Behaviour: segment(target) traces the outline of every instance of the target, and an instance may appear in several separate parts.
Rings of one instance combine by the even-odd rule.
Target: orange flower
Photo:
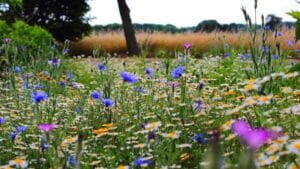
[[[107,128],[100,128],[96,130],[93,130],[93,133],[97,135],[106,134],[108,130]]]
[[[231,90],[224,92],[225,97],[226,96],[230,96],[234,94],[235,93]]]

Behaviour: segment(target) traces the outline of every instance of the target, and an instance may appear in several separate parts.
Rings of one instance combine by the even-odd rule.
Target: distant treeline
[[[139,24],[137,23],[133,24],[135,31],[152,32],[162,32],[173,33],[194,32],[210,32],[215,31],[230,32],[234,32],[241,31],[246,29],[246,25],[244,24],[231,23],[229,24],[221,24],[219,23],[215,20],[204,20],[196,26],[190,27],[185,27],[179,28],[174,25],[170,24],[163,25],[161,24],[149,24],[147,23],[143,24]],[[123,29],[122,24],[114,23],[113,24],[103,25],[97,25],[93,26],[93,30],[96,32],[104,32],[115,31],[119,31]],[[276,22],[278,23],[270,23],[272,30],[274,24],[276,24],[280,27],[283,27],[282,26],[291,28],[294,24],[294,22]],[[257,26],[261,27],[260,25]]]

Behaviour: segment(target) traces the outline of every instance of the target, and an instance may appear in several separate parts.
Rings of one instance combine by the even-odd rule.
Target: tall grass
[[[154,32],[153,33],[147,32],[137,32],[136,35],[139,44],[142,49],[146,49],[150,54],[150,56],[155,56],[152,54],[160,50],[165,50],[171,52],[182,49],[182,45],[184,42],[188,42],[192,44],[193,48],[193,52],[200,53],[207,52],[215,48],[223,48],[225,43],[236,49],[243,49],[245,50],[249,48],[249,35],[245,32],[230,33],[230,32],[216,32],[208,33],[203,32],[197,33],[178,33],[174,34],[170,33]],[[122,32],[100,32],[94,33],[84,38],[80,41],[72,45],[72,51],[76,54],[83,54],[90,55],[95,48],[99,48],[101,52],[108,52],[113,53],[122,54],[126,53],[126,45],[125,38]],[[277,39],[280,41],[282,49],[300,48],[300,43],[295,44],[294,47],[289,47],[287,44],[287,40],[293,41],[295,36],[294,29],[283,28],[281,31],[283,35]],[[272,43],[274,40],[273,32],[269,32],[269,36],[268,41]]]

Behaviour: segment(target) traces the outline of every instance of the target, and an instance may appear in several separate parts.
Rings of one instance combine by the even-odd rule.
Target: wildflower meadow
[[[20,46],[14,38],[4,38],[1,43],[0,54],[2,61],[0,79],[0,169],[20,168],[63,169],[67,168],[88,169],[92,168],[119,169],[143,168],[160,169],[194,168],[217,169],[253,169],[257,168],[274,169],[300,169],[300,67],[298,58],[290,59],[289,55],[293,49],[294,39],[278,40],[282,34],[278,29],[272,30],[265,26],[266,18],[262,17],[262,23],[260,27],[254,24],[246,9],[242,8],[248,28],[249,46],[244,50],[234,48],[230,44],[224,43],[222,49],[206,54],[200,59],[192,55],[193,44],[188,41],[182,44],[174,57],[170,57],[165,53],[159,57],[147,58],[142,51],[140,56],[119,58],[109,53],[100,53],[98,49],[94,49],[92,55],[86,58],[70,55],[70,41],[65,41],[64,45],[41,43],[36,46]],[[273,40],[266,41],[271,35]],[[281,46],[287,48],[282,51]]]

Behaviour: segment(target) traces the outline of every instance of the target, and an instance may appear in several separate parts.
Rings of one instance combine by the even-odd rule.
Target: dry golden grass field
[[[231,33],[229,32],[217,32],[207,33],[203,32],[199,33],[177,33],[173,34],[169,33],[155,32],[151,33],[145,32],[137,32],[136,35],[138,42],[142,49],[144,49],[150,53],[150,56],[154,56],[154,53],[160,50],[173,51],[182,50],[182,44],[186,42],[192,44],[192,51],[194,52],[201,53],[206,52],[215,47],[223,48],[224,44],[227,44],[234,48],[239,49],[243,49],[247,50],[249,43],[249,34],[246,32]],[[122,32],[105,32],[101,33],[93,33],[89,36],[85,37],[80,41],[72,45],[72,51],[76,54],[83,54],[90,55],[93,49],[98,48],[102,52],[106,52],[113,53],[122,54],[126,53],[126,45],[125,38]],[[300,49],[300,42],[296,43],[294,46],[290,47],[286,44],[288,40],[294,41],[295,33],[294,29],[289,29],[285,28],[281,30],[282,36],[278,37],[277,41],[280,42],[282,49],[287,50]],[[268,32],[269,41],[274,41],[274,33]]]

